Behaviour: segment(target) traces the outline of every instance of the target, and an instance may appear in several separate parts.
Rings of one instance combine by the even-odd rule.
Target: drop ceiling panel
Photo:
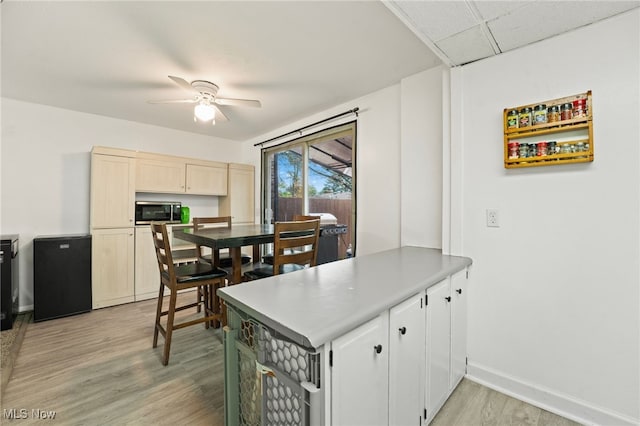
[[[399,1],[388,0],[384,3],[427,44],[431,47],[445,63],[455,66],[460,65],[520,47],[573,30],[632,9],[640,7],[640,1],[623,1],[591,0],[587,1],[529,0],[501,1],[489,0],[439,1],[435,0]]]
[[[491,56],[495,54],[490,42],[481,29],[482,25],[476,25],[476,26],[447,38],[436,43],[439,48],[446,53],[453,63],[460,65],[475,61],[484,58]]]
[[[477,24],[477,21],[473,15],[466,2],[462,1],[400,1],[394,2],[415,25],[418,30],[424,34],[431,40],[438,41],[465,30]]]
[[[531,2],[509,13],[487,23],[489,28],[502,52],[507,51],[569,31],[574,29],[638,6],[638,2],[608,2],[596,1],[592,2],[578,1]]]
[[[473,6],[478,10],[480,17],[486,21],[492,20],[501,16],[507,15],[513,11],[533,2],[530,0],[528,1],[477,1],[473,2]]]

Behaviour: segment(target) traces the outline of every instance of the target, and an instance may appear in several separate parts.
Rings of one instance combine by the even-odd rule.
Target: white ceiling
[[[404,77],[443,64],[458,65],[499,53],[585,25],[640,5],[640,1],[542,1],[312,1],[68,1],[36,1],[4,0],[1,5],[1,90],[4,97],[241,141],[398,82]],[[190,81],[202,78],[220,85],[219,97],[260,99],[262,109],[221,106],[231,122],[212,125],[193,122],[192,105],[150,105],[147,100],[188,98],[188,94],[166,77],[171,74]]]

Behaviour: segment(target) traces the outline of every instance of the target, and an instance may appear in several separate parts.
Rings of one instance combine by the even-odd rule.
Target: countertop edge
[[[376,317],[381,313],[440,282],[444,279],[471,266],[473,262],[469,257],[445,255],[439,254],[442,259],[446,258],[456,261],[433,271],[425,271],[425,276],[414,284],[403,288],[392,296],[385,299],[376,304],[372,304],[347,318],[341,318],[339,322],[328,322],[313,333],[313,337],[306,336],[304,332],[296,331],[295,327],[283,323],[274,319],[232,294],[235,286],[219,289],[218,294],[227,304],[249,316],[267,327],[278,335],[307,349],[315,349]],[[387,250],[388,253],[401,249]],[[315,268],[322,268],[327,265],[320,265]],[[368,256],[379,255],[378,252]],[[270,283],[275,286],[276,281]],[[367,256],[360,256],[360,259]]]

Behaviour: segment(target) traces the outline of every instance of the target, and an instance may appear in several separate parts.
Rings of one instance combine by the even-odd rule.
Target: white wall
[[[245,152],[256,166],[256,187],[260,188],[260,147],[252,147],[257,143],[354,108],[359,106],[360,112],[357,119],[356,176],[357,217],[356,254],[362,255],[400,246],[400,85],[395,85],[343,104],[342,104],[255,138],[245,144]],[[351,115],[327,124],[327,127],[354,120],[355,116]],[[256,206],[260,206],[260,199],[257,195]],[[321,128],[315,128],[310,131],[316,131]]]
[[[452,98],[452,112],[461,111],[451,122],[462,127],[451,142],[463,155],[451,159],[461,184],[453,188],[454,198],[462,194],[461,221],[455,224],[453,241],[462,241],[454,250],[474,259],[469,300],[469,372],[473,378],[584,422],[600,424],[640,424],[640,169],[639,165],[640,69],[640,10],[631,12],[512,52],[464,66],[452,75]],[[506,108],[580,93],[593,90],[594,143],[595,159],[594,163],[508,170],[503,167],[502,110]],[[501,228],[485,227],[486,208],[499,208]]]
[[[443,112],[442,108],[443,84],[443,67],[437,67],[403,79],[400,84],[401,90],[401,165],[400,169],[401,185],[401,245],[411,245],[438,248],[442,248],[442,197],[443,175],[442,159],[443,149]]]
[[[90,153],[92,146],[97,145],[215,160],[225,162],[242,162],[242,143],[121,120],[2,98],[1,180],[0,233],[20,234],[20,305],[22,310],[32,309],[33,299],[32,238],[41,235],[54,235],[89,232],[89,205]],[[155,194],[144,196],[154,199],[175,199],[192,207],[192,215],[201,211],[217,215],[217,200],[203,197]]]
[[[246,159],[256,165],[256,188],[260,186],[260,147],[252,147],[257,143],[356,107],[361,109],[357,119],[356,178],[357,213],[357,256],[410,244],[440,248],[441,237],[442,113],[442,68],[437,68],[407,78],[398,84],[326,110],[248,141],[244,146]],[[349,116],[326,125],[330,126],[353,120],[355,116]],[[256,199],[256,206],[260,205],[259,193]],[[401,231],[401,222],[408,225]],[[401,211],[407,214],[401,218]]]

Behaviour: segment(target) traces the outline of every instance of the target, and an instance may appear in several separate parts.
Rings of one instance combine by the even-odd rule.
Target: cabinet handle
[[[382,351],[382,345],[378,344],[379,345],[374,346],[374,349],[377,354],[380,354]]]
[[[401,335],[405,335],[406,333],[406,327],[402,327],[398,329],[400,330],[399,331]]]
[[[459,294],[462,294],[462,289],[458,289],[455,291]]]
[[[451,301],[451,297],[449,296],[444,298],[447,300],[445,301],[450,302]]]

